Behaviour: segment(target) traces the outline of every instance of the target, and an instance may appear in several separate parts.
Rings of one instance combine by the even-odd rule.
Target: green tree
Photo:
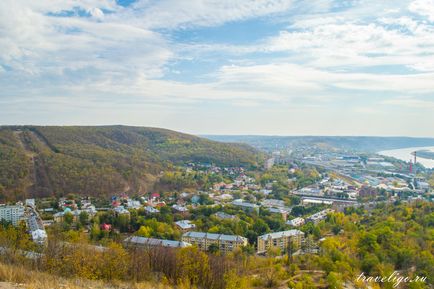
[[[81,211],[79,217],[79,221],[82,226],[84,226],[88,224],[89,218],[89,214],[85,211]]]

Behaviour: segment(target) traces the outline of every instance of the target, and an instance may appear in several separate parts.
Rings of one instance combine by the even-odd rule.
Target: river
[[[378,152],[378,154],[385,156],[392,157],[408,162],[414,158],[412,154],[411,153],[415,151],[422,150],[426,150],[433,151],[434,153],[434,147],[413,147],[409,148],[397,149],[391,150],[387,150]],[[422,158],[418,156],[417,158],[417,162],[421,164],[426,168],[430,168],[430,169],[434,168],[434,160]]]

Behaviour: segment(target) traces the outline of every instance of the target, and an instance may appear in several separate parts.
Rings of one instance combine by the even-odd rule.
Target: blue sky
[[[0,7],[0,124],[83,125],[116,124],[163,127],[195,134],[335,135],[379,135],[434,136],[434,0],[379,1],[367,0],[342,1],[322,0],[299,1],[275,0],[225,0],[215,1],[193,0],[129,1],[95,0],[2,0]]]

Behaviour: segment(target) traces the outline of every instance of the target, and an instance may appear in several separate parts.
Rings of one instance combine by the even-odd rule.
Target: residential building
[[[17,226],[21,220],[24,220],[24,214],[25,210],[23,205],[16,204],[18,205],[0,205],[0,220],[4,220],[10,222],[15,226]]]
[[[178,248],[182,248],[191,246],[192,245],[188,243],[183,241],[168,240],[160,239],[148,238],[136,236],[130,236],[124,240],[125,245],[128,246],[133,246],[154,247],[161,247]]]
[[[303,197],[301,199],[301,203],[302,205],[319,204],[332,205],[334,202],[335,201],[331,199],[321,198]]]
[[[275,160],[274,158],[270,158],[266,160],[264,164],[264,168],[267,170],[271,169],[274,166]]]
[[[146,206],[144,209],[146,213],[152,214],[155,213],[159,213],[159,210],[154,208],[155,207],[150,206]]]
[[[79,210],[75,210],[73,212],[70,208],[66,208],[63,212],[59,212],[54,214],[53,216],[54,220],[54,222],[63,222],[65,214],[69,213],[71,214],[73,218],[73,222],[75,222],[79,221],[79,217],[81,212],[83,211]]]
[[[47,235],[45,230],[41,229],[38,229],[34,231],[31,231],[32,239],[35,243],[42,244],[44,244],[47,240]]]
[[[266,199],[261,202],[262,207],[263,206],[269,208],[274,207],[276,208],[285,207],[285,202],[283,200],[271,199]]]
[[[28,228],[32,237],[33,241],[38,244],[44,244],[47,240],[47,234],[45,230],[44,224],[40,216],[36,210],[34,205],[29,205],[26,209],[25,214]]]
[[[225,193],[214,197],[215,200],[222,201],[229,201],[233,199],[233,196],[230,194]]]
[[[240,248],[248,244],[248,240],[242,236],[234,235],[229,235],[219,234],[200,232],[195,232],[191,231],[191,232],[184,233],[182,237],[182,241],[190,243],[194,245],[197,245],[199,249],[204,251],[208,251],[210,246],[214,244],[222,253],[230,252],[235,250],[236,248]]]
[[[187,208],[183,206],[177,205],[176,204],[172,206],[173,210],[180,213],[184,213],[188,212],[188,208]]]
[[[305,219],[300,217],[296,217],[298,218],[295,218],[286,222],[286,224],[294,227],[298,227],[304,225],[305,223]]]
[[[281,208],[274,208],[272,207],[267,209],[271,214],[275,214],[282,215],[280,216],[284,219],[282,220],[286,220],[288,216],[288,211]]]
[[[247,202],[245,202],[241,199],[237,199],[232,202],[232,205],[240,207],[245,210],[248,211],[254,211],[258,212],[259,210],[259,206],[255,204]]]
[[[128,215],[129,217],[130,213],[127,209],[126,210],[124,206],[117,206],[119,207],[115,207],[114,210],[117,215]]]
[[[35,199],[26,199],[25,201],[25,205],[28,206],[35,207]]]
[[[95,206],[88,200],[82,200],[81,207],[81,211],[86,211],[84,212],[88,213],[89,217],[92,217],[96,215],[97,211]]]
[[[328,214],[333,212],[335,210],[329,209],[324,209],[326,210],[321,211],[310,216],[306,219],[308,222],[312,222],[316,224],[320,222],[322,220],[326,219],[326,218]]]
[[[134,209],[138,209],[142,207],[141,203],[140,202],[140,201],[129,199],[127,201],[127,208]]]
[[[195,228],[197,226],[194,224],[189,220],[182,220],[180,221],[175,222],[176,226],[183,232],[186,232]]]
[[[215,213],[215,216],[220,219],[227,220],[233,220],[237,219],[237,216],[228,214],[224,212],[219,212]]]
[[[53,215],[54,222],[63,222],[64,214],[64,212],[58,212],[54,214]]]
[[[258,253],[266,253],[269,249],[278,248],[283,252],[287,252],[290,245],[294,250],[300,248],[302,241],[304,237],[304,233],[298,230],[287,230],[289,231],[284,231],[266,234],[258,237],[257,248]]]

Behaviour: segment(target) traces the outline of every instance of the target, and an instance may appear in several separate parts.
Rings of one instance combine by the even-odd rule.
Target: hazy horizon
[[[315,0],[309,1],[266,0],[180,1],[171,0],[153,1],[138,0],[20,1],[7,0],[0,3],[0,124],[93,125],[120,123],[127,125],[161,127],[197,135],[362,136],[390,136],[433,137],[434,109],[434,0],[360,1]]]
[[[153,128],[169,130],[178,132],[202,137],[213,136],[224,136],[233,137],[237,136],[244,137],[344,137],[377,138],[421,138],[434,139],[434,137],[430,136],[419,136],[397,135],[339,135],[315,134],[317,135],[309,134],[229,134],[221,133],[223,134],[203,133],[196,133],[183,130],[177,130],[167,127],[163,127],[140,125],[111,124],[101,124],[89,125],[83,124],[79,125],[71,124],[60,125],[42,124],[0,124],[0,127],[28,126],[44,126],[75,127],[73,126],[82,127],[94,127],[115,126],[134,127]]]

